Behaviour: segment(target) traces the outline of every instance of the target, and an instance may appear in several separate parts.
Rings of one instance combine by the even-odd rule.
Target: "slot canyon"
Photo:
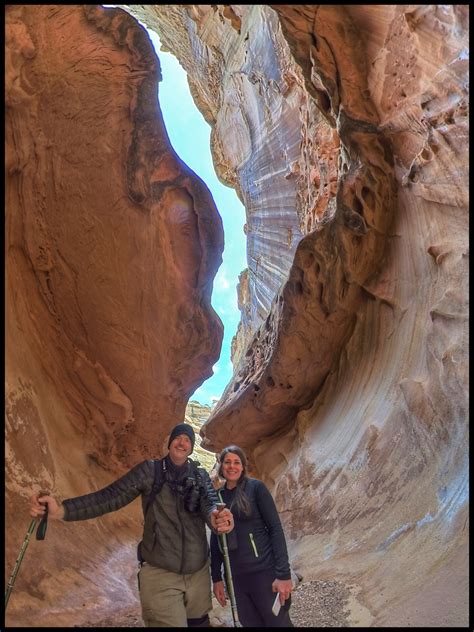
[[[30,521],[28,497],[41,488],[63,499],[103,488],[142,460],[165,455],[169,429],[184,419],[189,398],[209,376],[220,354],[224,326],[211,305],[213,281],[222,260],[224,235],[219,211],[206,184],[180,159],[170,144],[159,106],[160,63],[142,23],[159,34],[163,48],[172,52],[186,71],[193,100],[211,128],[211,149],[218,180],[235,190],[246,209],[247,268],[240,274],[236,298],[242,317],[232,345],[233,377],[201,428],[201,444],[212,455],[231,442],[245,448],[253,475],[263,480],[272,492],[285,530],[292,567],[301,579],[336,581],[349,588],[348,621],[352,627],[468,627],[468,295],[468,116],[469,12],[468,5],[119,5],[7,5],[5,30],[6,256],[6,582],[12,571]],[[30,541],[6,614],[7,627],[72,627],[100,621],[137,607],[135,546],[142,533],[141,505],[138,499],[124,509],[87,522],[50,522],[44,542]]]

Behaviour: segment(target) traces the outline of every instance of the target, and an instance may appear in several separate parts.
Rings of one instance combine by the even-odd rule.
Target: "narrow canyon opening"
[[[159,101],[167,133],[171,144],[179,156],[203,181],[210,190],[222,220],[224,233],[224,249],[222,255],[222,263],[214,279],[211,304],[222,321],[224,330],[220,356],[212,368],[213,374],[191,396],[191,400],[211,409],[220,398],[225,387],[232,377],[233,369],[231,354],[232,344],[237,332],[240,319],[237,291],[239,279],[247,273],[246,244],[244,231],[245,219],[245,208],[236,196],[234,189],[220,182],[215,173],[212,160],[210,137],[211,128],[195,105],[190,92],[186,73],[172,53],[162,49],[158,34],[148,29],[151,41],[160,61],[162,80],[159,85]]]

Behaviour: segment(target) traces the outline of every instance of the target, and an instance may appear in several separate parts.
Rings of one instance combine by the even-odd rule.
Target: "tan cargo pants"
[[[187,619],[196,619],[208,613],[212,609],[211,592],[211,583],[209,565],[208,560],[203,568],[194,573],[181,575],[144,563],[138,574],[138,581],[143,620],[146,627],[187,627]]]

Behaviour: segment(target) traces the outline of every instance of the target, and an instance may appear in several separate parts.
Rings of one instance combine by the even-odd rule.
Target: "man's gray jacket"
[[[207,473],[203,468],[199,468],[203,487],[200,499],[199,511],[192,513],[185,508],[183,495],[165,481],[160,492],[156,496],[146,514],[141,552],[144,561],[154,566],[180,574],[192,573],[201,569],[208,560],[209,550],[205,527],[206,522],[210,526],[210,514],[216,506],[217,496]],[[137,465],[121,478],[99,491],[63,501],[65,512],[64,520],[69,521],[89,519],[120,509],[141,495],[142,505],[144,513],[153,486],[155,470],[153,460],[147,460]]]

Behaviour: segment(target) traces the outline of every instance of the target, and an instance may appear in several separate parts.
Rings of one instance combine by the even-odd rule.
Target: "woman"
[[[218,475],[226,481],[219,494],[233,514],[235,526],[234,531],[227,536],[230,562],[239,619],[244,627],[293,627],[289,614],[291,599],[292,583],[285,537],[273,498],[262,481],[247,477],[247,461],[243,450],[237,446],[233,445],[224,448],[219,457],[220,465]],[[225,606],[225,593],[222,572],[223,557],[217,535],[211,533],[211,570],[214,594],[220,605]],[[272,611],[275,599],[278,592],[281,605],[280,613],[276,617]]]

